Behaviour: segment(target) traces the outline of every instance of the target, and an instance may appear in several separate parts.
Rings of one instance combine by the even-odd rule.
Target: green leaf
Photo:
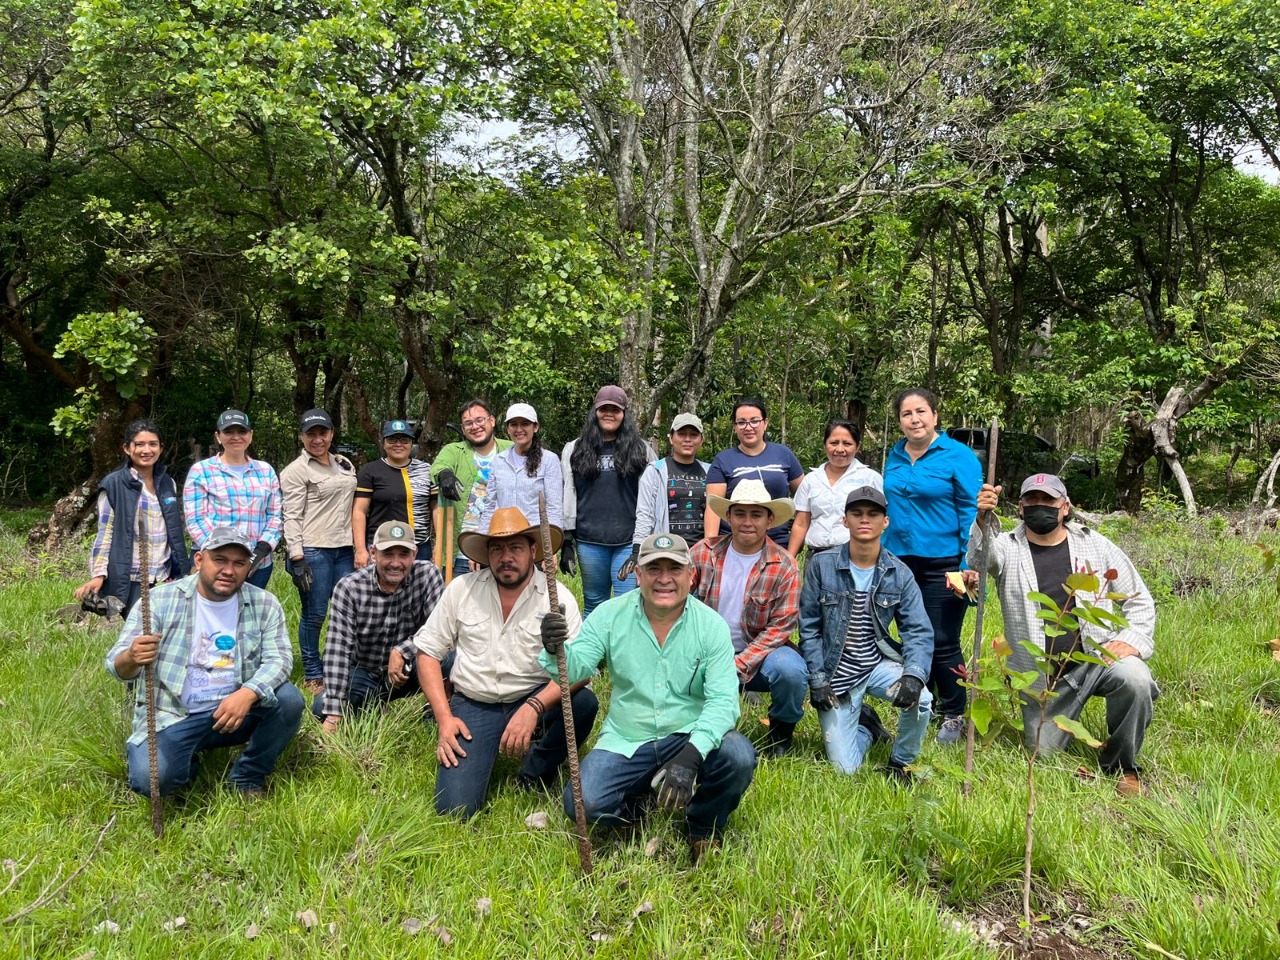
[[[1071,574],[1067,579],[1065,586],[1071,593],[1087,592],[1096,594],[1100,586],[1100,582],[1097,574],[1077,572]]]
[[[986,736],[991,722],[993,711],[991,703],[984,698],[976,698],[971,702],[970,715],[979,736]]]
[[[1027,599],[1042,606],[1052,610],[1056,613],[1060,613],[1061,609],[1053,599],[1044,593],[1033,591],[1027,594]]]
[[[1102,747],[1103,743],[1095,738],[1080,721],[1060,715],[1054,717],[1054,723],[1060,729],[1070,734],[1075,738],[1096,749]]]

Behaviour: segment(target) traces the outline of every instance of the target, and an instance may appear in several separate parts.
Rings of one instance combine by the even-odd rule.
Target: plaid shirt
[[[170,572],[170,552],[167,527],[161,509],[159,500],[146,489],[144,484],[139,500],[138,509],[145,512],[149,547],[150,581],[154,583],[168,577]],[[90,577],[106,576],[115,529],[114,513],[106,492],[102,490],[97,499],[98,528],[90,553]],[[138,542],[135,534],[133,539],[132,554],[131,579],[141,582]]]
[[[283,509],[281,491],[277,475],[273,468],[263,461],[250,459],[248,471],[241,474],[224,465],[217,455],[196,463],[186,478],[183,491],[183,511],[188,533],[197,551],[216,526],[227,525],[239,528],[252,539],[266,542],[274,549],[280,539],[283,529]],[[264,566],[272,563],[269,556],[264,562]]]
[[[325,715],[337,715],[346,701],[352,666],[358,667],[378,676],[385,674],[391,649],[399,649],[406,663],[412,667],[416,652],[413,640],[415,633],[426,621],[442,595],[444,586],[441,574],[430,561],[418,560],[395,592],[387,593],[379,586],[374,562],[337,582],[332,596],[323,662],[325,686],[324,707]]]
[[[195,627],[196,574],[153,588],[150,597],[152,632],[161,635],[158,660],[155,664],[157,731],[187,718],[189,712],[182,699]],[[240,603],[237,632],[239,687],[248,687],[258,695],[260,704],[269,708],[276,703],[275,690],[289,679],[293,657],[281,606],[271,593],[244,583],[237,595]],[[141,632],[141,604],[136,604],[106,658],[106,670],[118,679],[122,679],[115,669],[115,659]],[[145,683],[137,683],[131,744],[141,743],[146,737]]]
[[[743,599],[741,627],[748,646],[734,658],[741,682],[747,682],[756,674],[767,655],[773,650],[787,643],[798,625],[801,580],[797,566],[789,554],[770,539],[765,538],[762,559],[753,568],[747,582]],[[720,580],[732,536],[724,535],[699,541],[689,550],[694,574],[691,594],[713,609],[719,610]]]

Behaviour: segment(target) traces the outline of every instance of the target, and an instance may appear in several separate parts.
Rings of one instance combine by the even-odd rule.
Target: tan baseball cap
[[[680,536],[667,533],[655,533],[646,538],[641,544],[637,559],[637,566],[644,566],[659,559],[668,559],[685,566],[691,563],[689,547],[686,541]]]
[[[381,550],[391,546],[402,546],[412,549],[416,549],[415,533],[413,527],[405,521],[385,521],[377,528],[373,540],[373,546],[375,550]]]

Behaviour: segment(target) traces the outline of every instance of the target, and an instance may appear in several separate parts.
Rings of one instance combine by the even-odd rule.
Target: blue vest
[[[142,489],[142,482],[125,466],[109,474],[101,481],[99,489],[106,494],[113,513],[113,527],[103,594],[116,597],[123,603],[127,603],[131,579],[134,543],[136,539],[137,505]],[[174,578],[184,576],[191,570],[192,564],[184,537],[181,504],[174,482],[161,464],[156,464],[153,480],[166,528],[167,540],[170,551],[170,576]]]

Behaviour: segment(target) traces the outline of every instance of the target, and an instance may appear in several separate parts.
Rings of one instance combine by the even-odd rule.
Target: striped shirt
[[[150,577],[152,583],[166,579],[170,573],[170,551],[166,524],[157,498],[143,484],[137,508],[145,513],[148,537]],[[90,577],[106,576],[115,523],[114,514],[106,492],[101,490],[98,497],[97,510],[98,528],[90,553]],[[135,532],[133,539],[132,558],[130,572],[131,581],[141,582],[138,544]],[[131,467],[131,472],[136,478],[137,474]]]
[[[195,463],[183,487],[183,508],[187,532],[197,551],[215,527],[225,525],[237,527],[253,540],[265,542],[274,549],[283,533],[283,502],[277,474],[271,466],[263,461],[251,459],[243,473],[224,465],[219,455]],[[262,566],[269,566],[272,561],[268,555]]]
[[[869,602],[870,590],[854,590],[845,645],[831,679],[832,690],[837,695],[842,695],[866,682],[872,671],[883,657],[876,641]]]
[[[399,648],[407,664],[412,664],[415,656],[414,635],[427,620],[444,590],[442,575],[429,560],[417,560],[409,573],[394,592],[388,593],[379,586],[374,562],[339,581],[333,591],[323,661],[325,686],[324,710],[327,715],[339,715],[347,698],[351,668],[357,667],[379,676],[385,674],[391,650]]]
[[[152,633],[162,636],[155,666],[157,731],[187,718],[190,710],[181,702],[194,640],[197,576],[193,574],[182,579],[157,586],[150,595]],[[273,707],[277,701],[275,690],[288,680],[292,664],[292,651],[280,604],[271,593],[245,583],[236,595],[239,601],[237,636],[238,652],[236,687],[248,687],[258,695],[260,706]],[[115,668],[116,659],[141,631],[141,604],[136,604],[106,658],[107,672],[121,680]],[[130,744],[138,744],[146,740],[146,684],[134,684],[136,700]]]

